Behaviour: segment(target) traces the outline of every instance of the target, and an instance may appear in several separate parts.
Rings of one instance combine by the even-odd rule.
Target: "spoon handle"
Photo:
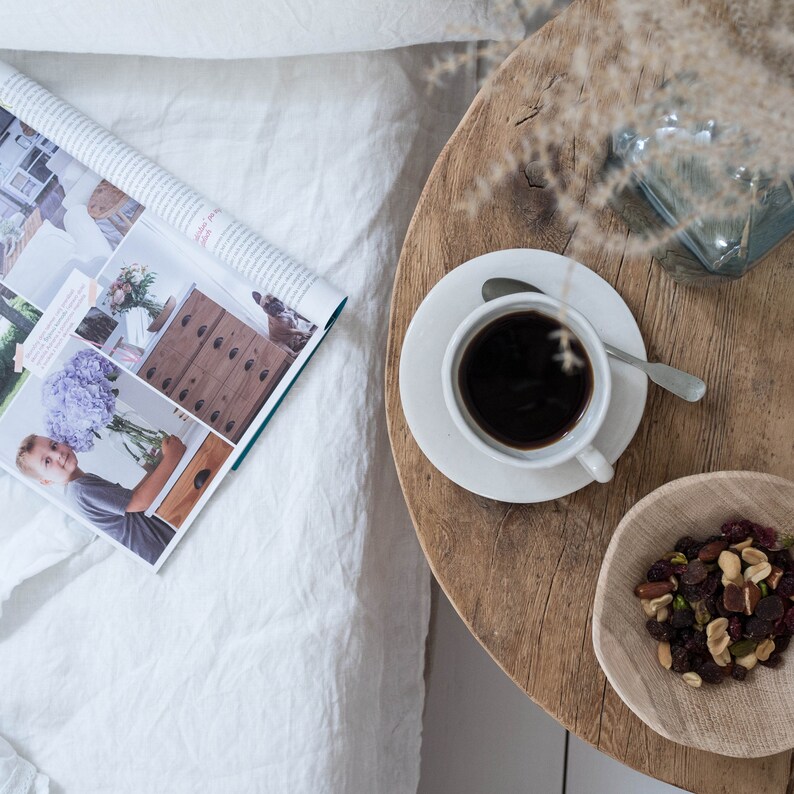
[[[706,384],[699,378],[676,368],[660,363],[650,363],[637,358],[604,342],[604,347],[607,353],[644,371],[653,382],[685,400],[695,402],[701,399],[706,391]]]

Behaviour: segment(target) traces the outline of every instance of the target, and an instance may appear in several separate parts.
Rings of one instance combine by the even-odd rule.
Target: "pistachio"
[[[747,539],[739,543],[730,545],[729,548],[740,552],[749,547],[753,544],[753,537],[748,537]]]
[[[751,566],[756,565],[762,562],[767,562],[769,557],[760,549],[753,547],[749,547],[741,550],[741,557],[744,562]]]
[[[742,639],[732,644],[729,648],[731,654],[736,657],[741,657],[755,651],[756,645],[755,641],[748,639]]]
[[[700,600],[694,603],[695,619],[697,624],[703,626],[707,625],[711,620],[711,615],[708,608],[703,600]]]
[[[673,601],[673,609],[677,611],[680,610],[688,609],[690,608],[689,604],[685,598],[681,595],[677,594]]]
[[[751,652],[747,654],[736,658],[735,663],[744,667],[749,671],[756,665],[758,660],[754,652]]]
[[[688,559],[684,554],[680,552],[676,552],[670,559],[669,561],[674,565],[678,564],[685,565],[688,563]]]
[[[767,562],[762,561],[747,568],[744,572],[744,577],[745,581],[750,581],[757,583],[767,577],[771,572],[771,564]]]
[[[758,645],[755,650],[755,656],[760,661],[766,661],[774,650],[776,645],[772,639],[763,639]]]
[[[724,617],[719,617],[709,623],[706,628],[706,634],[708,638],[717,637],[725,633],[728,627],[728,619]]]
[[[769,588],[765,581],[759,581],[758,585],[762,599],[767,597],[769,594]]]
[[[660,663],[664,668],[669,670],[672,665],[671,647],[669,642],[663,641],[658,642],[657,655]]]
[[[673,602],[673,598],[672,594],[668,593],[661,596],[651,599],[649,605],[653,614],[656,614],[661,607],[664,607]]]
[[[689,671],[691,672],[684,673],[682,676],[683,681],[691,687],[695,688],[699,688],[702,684],[702,679],[697,673]]]
[[[783,575],[784,571],[777,566],[773,565],[771,567],[771,572],[768,576],[766,580],[768,585],[772,590],[776,589]]]
[[[738,555],[729,550],[725,550],[720,553],[718,560],[718,565],[723,572],[729,579],[733,579],[741,574],[741,561]]]
[[[658,610],[656,614],[656,618],[658,622],[663,623],[667,621],[671,612],[667,606],[663,606]]]
[[[673,590],[673,585],[667,580],[655,582],[644,582],[637,585],[634,590],[635,595],[642,599],[652,599],[667,594]]]

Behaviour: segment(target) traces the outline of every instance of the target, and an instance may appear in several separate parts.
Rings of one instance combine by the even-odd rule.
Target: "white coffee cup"
[[[484,303],[468,315],[457,328],[449,342],[443,359],[441,376],[444,398],[451,417],[462,434],[471,444],[494,459],[519,467],[530,469],[548,469],[575,458],[599,483],[612,480],[614,470],[603,454],[594,447],[593,442],[606,417],[611,397],[611,373],[606,352],[598,334],[586,318],[570,306],[549,296],[527,292],[503,297]],[[459,371],[463,356],[469,344],[482,329],[504,316],[526,311],[535,311],[565,325],[579,341],[590,362],[593,379],[590,399],[580,419],[560,437],[543,446],[530,449],[520,449],[506,445],[485,431],[471,415],[462,397],[459,382]]]

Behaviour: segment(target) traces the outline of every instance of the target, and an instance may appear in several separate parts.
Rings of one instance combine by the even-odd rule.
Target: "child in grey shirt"
[[[169,478],[185,451],[185,446],[177,436],[171,436],[165,439],[162,446],[163,458],[159,465],[142,479],[132,490],[98,476],[81,470],[73,449],[67,444],[34,434],[24,438],[17,453],[16,464],[20,471],[44,485],[59,484],[65,486],[66,499],[74,509],[96,528],[104,532],[151,564],[155,563],[175,534],[174,530],[158,517],[144,515],[150,506]]]

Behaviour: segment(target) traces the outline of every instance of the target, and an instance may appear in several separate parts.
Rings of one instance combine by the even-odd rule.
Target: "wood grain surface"
[[[713,289],[677,286],[652,259],[610,255],[563,224],[548,192],[527,178],[523,162],[494,192],[492,200],[473,218],[453,208],[492,158],[507,150],[520,153],[522,140],[555,112],[554,79],[563,79],[574,42],[595,40],[605,19],[607,0],[584,3],[576,3],[523,44],[494,76],[490,89],[479,94],[436,163],[409,228],[395,279],[386,367],[387,415],[392,447],[405,497],[421,544],[438,581],[472,632],[507,674],[538,704],[581,738],[640,771],[700,794],[782,794],[793,791],[790,752],[755,760],[741,760],[690,749],[661,737],[636,718],[609,686],[595,659],[591,637],[592,604],[600,564],[614,529],[631,506],[661,484],[685,475],[718,470],[760,470],[794,479],[794,371],[789,340],[794,338],[794,244],[788,242],[745,278]],[[517,247],[541,248],[571,254],[609,281],[627,302],[643,333],[649,356],[704,377],[710,388],[702,403],[688,404],[650,384],[645,416],[633,441],[617,463],[615,479],[607,485],[593,484],[566,498],[536,505],[510,505],[475,496],[446,479],[423,457],[406,424],[399,399],[398,366],[407,325],[432,285],[460,263],[489,251]],[[576,159],[576,129],[571,129],[569,139],[560,143],[560,170],[589,167]],[[628,230],[613,212],[600,219],[604,229],[626,235]],[[608,97],[582,90],[585,102],[627,101]],[[516,89],[528,82],[537,89],[528,95]],[[592,62],[594,74],[604,64]]]

